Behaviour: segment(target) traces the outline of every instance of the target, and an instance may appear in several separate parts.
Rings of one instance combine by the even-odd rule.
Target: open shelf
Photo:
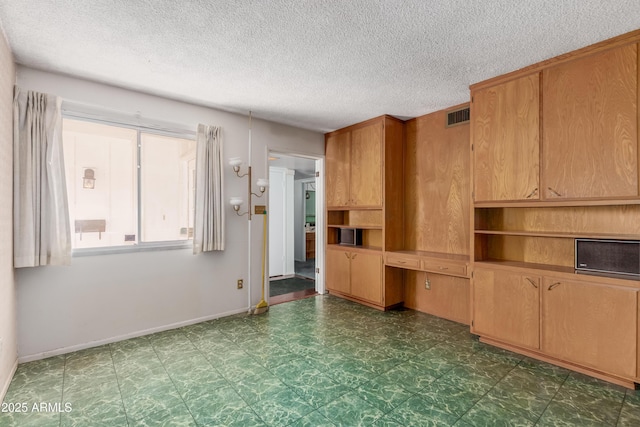
[[[326,226],[329,228],[354,228],[366,230],[382,230],[383,226],[362,225],[354,225],[334,224],[330,224]]]
[[[489,266],[493,268],[497,267],[510,268],[519,268],[533,270],[540,270],[541,273],[547,272],[566,273],[575,273],[575,269],[571,267],[554,265],[515,261],[504,260],[488,259],[490,260],[475,261],[475,266]]]
[[[620,240],[640,240],[640,235],[636,234],[599,233],[573,232],[547,232],[529,231],[521,230],[517,231],[493,230],[476,230],[473,232],[477,234],[496,235],[529,236],[539,237],[562,238],[588,238],[597,239]]]
[[[357,246],[348,245],[334,244],[329,244],[328,243],[327,248],[332,249],[341,249],[353,251],[363,250],[364,251],[371,251],[380,252],[382,251],[382,247],[378,246],[367,245]]]

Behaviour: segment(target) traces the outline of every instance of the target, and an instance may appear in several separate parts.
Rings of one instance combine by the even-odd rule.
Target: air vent
[[[446,127],[450,127],[461,124],[468,123],[470,119],[470,110],[469,106],[464,108],[453,111],[447,112],[447,120]]]

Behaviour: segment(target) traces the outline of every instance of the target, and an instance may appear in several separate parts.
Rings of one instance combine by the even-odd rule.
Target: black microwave
[[[338,243],[341,245],[358,246],[362,246],[362,229],[350,228],[339,228],[338,239]]]

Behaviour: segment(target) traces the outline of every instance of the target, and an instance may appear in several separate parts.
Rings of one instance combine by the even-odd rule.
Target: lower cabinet
[[[542,296],[542,351],[555,357],[597,369],[601,371],[626,377],[636,377],[637,299],[637,290],[545,277],[543,281]]]
[[[637,381],[638,349],[638,289],[608,283],[600,279],[571,280],[567,275],[533,275],[526,271],[493,268],[477,265],[474,270],[472,282],[472,332],[490,340],[526,354],[537,355],[550,361],[555,360],[587,370],[602,378],[623,379],[627,382]]]
[[[350,265],[350,252],[341,250],[326,250],[326,287],[331,291],[335,291],[346,294],[351,294]]]
[[[540,334],[539,299],[540,277],[531,275],[477,268],[474,272],[473,291],[473,317],[472,332],[494,338],[515,345],[536,349],[540,346],[539,338]]]
[[[379,305],[383,303],[383,266],[382,255],[374,252],[356,251],[343,248],[331,248],[326,251],[326,284],[329,291],[337,292],[343,295],[355,298]]]
[[[351,255],[351,293],[354,297],[379,304],[382,303],[382,272],[383,264],[381,255],[377,254],[361,253],[353,252]]]

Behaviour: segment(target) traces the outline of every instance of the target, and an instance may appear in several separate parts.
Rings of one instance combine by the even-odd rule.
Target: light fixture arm
[[[232,198],[230,202],[236,214],[239,216],[247,215],[250,221],[253,215],[251,211],[253,206],[252,197],[259,198],[263,196],[268,185],[268,180],[264,179],[258,179],[257,184],[260,193],[252,192],[252,167],[248,166],[247,172],[243,174],[239,174],[241,161],[236,158],[230,160],[230,164],[232,165],[234,171],[239,178],[248,177],[247,183],[248,209],[246,212],[240,212],[240,208],[243,201],[237,197]]]

